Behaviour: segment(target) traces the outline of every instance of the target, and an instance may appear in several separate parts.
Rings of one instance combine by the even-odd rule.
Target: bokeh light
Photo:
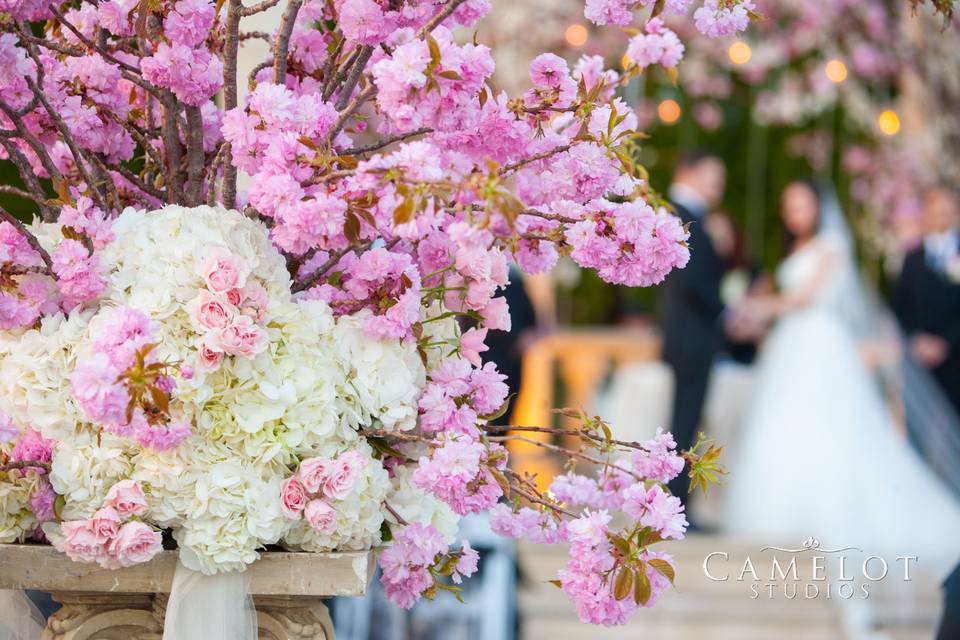
[[[901,126],[900,119],[897,113],[891,109],[887,109],[880,113],[878,120],[878,125],[881,132],[888,136],[896,135],[899,131]]]
[[[843,83],[846,79],[848,75],[848,71],[846,66],[840,59],[832,59],[826,64],[825,71],[826,75],[831,82],[838,84]]]
[[[658,104],[657,111],[658,116],[665,124],[672,124],[678,121],[681,115],[681,108],[677,101],[670,99],[665,99]]]
[[[568,26],[565,32],[565,39],[568,44],[573,47],[582,47],[587,42],[589,35],[585,26],[579,23],[575,23]]]
[[[752,58],[752,48],[745,42],[741,41],[733,42],[728,49],[728,56],[731,62],[736,65],[744,65]]]

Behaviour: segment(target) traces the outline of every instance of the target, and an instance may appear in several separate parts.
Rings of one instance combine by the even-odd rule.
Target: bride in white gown
[[[758,360],[755,392],[748,410],[738,456],[731,460],[725,525],[728,530],[771,544],[796,544],[810,535],[822,541],[824,548],[854,546],[869,554],[916,555],[920,569],[946,574],[960,556],[960,505],[900,436],[876,381],[860,356],[855,335],[845,317],[844,306],[860,292],[850,248],[842,226],[824,224],[820,200],[813,186],[798,181],[785,190],[782,201],[782,219],[794,241],[792,251],[776,271],[780,295],[746,302],[742,313],[774,322]]]

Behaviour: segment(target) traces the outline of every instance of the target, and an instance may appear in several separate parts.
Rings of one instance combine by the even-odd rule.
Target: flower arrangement
[[[278,0],[245,6],[238,0],[104,0],[80,3],[0,2],[0,148],[23,182],[1,190],[33,204],[39,216],[30,224],[0,208],[0,542],[45,539],[74,560],[116,569],[143,562],[174,541],[184,567],[207,574],[244,570],[269,545],[310,552],[386,547],[381,556],[385,591],[402,607],[456,586],[477,569],[477,554],[468,544],[450,549],[460,516],[488,510],[496,532],[541,543],[570,542],[572,555],[557,580],[585,621],[614,625],[655,600],[674,578],[670,557],[651,548],[657,541],[684,537],[684,507],[663,485],[683,471],[704,487],[720,470],[709,442],[680,453],[667,433],[643,444],[617,441],[600,418],[577,414],[578,428],[490,426],[508,407],[504,377],[482,357],[488,332],[511,330],[504,296],[510,262],[531,273],[549,270],[563,253],[614,283],[651,286],[688,261],[687,232],[650,188],[634,159],[637,119],[615,91],[650,64],[676,65],[684,46],[657,16],[661,11],[686,13],[692,2],[589,0],[584,13],[598,24],[625,24],[649,6],[647,25],[630,45],[631,64],[622,76],[589,57],[571,69],[562,58],[544,53],[530,64],[531,89],[516,99],[493,90],[491,50],[453,36],[456,25],[472,26],[490,9],[487,0],[287,0],[275,34],[244,30],[241,18],[272,9]],[[574,450],[539,443],[571,458],[570,469],[543,492],[535,479],[510,469],[505,441],[525,439],[523,431],[559,432],[579,442]],[[693,14],[698,28],[712,35],[743,29],[752,6],[749,0],[708,0]],[[237,49],[249,39],[266,39],[273,52],[249,77],[250,93],[239,102]],[[251,177],[249,190],[238,190],[240,173]],[[613,527],[612,512],[622,512],[626,525]]]

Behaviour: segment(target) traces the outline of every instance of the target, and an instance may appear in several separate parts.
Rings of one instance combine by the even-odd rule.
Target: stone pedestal
[[[64,606],[49,619],[42,640],[158,640],[162,638],[167,599],[177,561],[177,552],[165,551],[148,563],[115,571],[104,570],[95,565],[75,563],[48,546],[32,545],[0,545],[0,589],[29,589],[49,592]],[[262,554],[261,560],[248,568],[250,593],[254,596],[260,640],[334,640],[334,629],[322,598],[340,595],[363,596],[373,571],[373,555],[370,551],[322,554],[273,552]]]

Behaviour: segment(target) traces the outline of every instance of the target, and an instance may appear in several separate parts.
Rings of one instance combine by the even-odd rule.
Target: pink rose
[[[243,295],[242,290],[237,288],[234,288],[227,292],[227,298],[231,304],[235,306],[239,306],[242,300]]]
[[[306,491],[302,484],[293,477],[284,480],[281,489],[281,509],[284,516],[293,520],[299,520],[306,503],[307,499]]]
[[[254,323],[252,319],[246,316],[237,316],[229,326],[211,334],[211,347],[222,351],[230,355],[252,358],[266,349],[267,345],[267,339],[262,329]]]
[[[80,520],[78,521],[69,521],[61,523],[61,531],[64,536],[62,540],[54,545],[57,550],[63,552],[72,560],[80,562],[95,562],[102,558],[105,553],[104,541],[94,531],[90,520]]]
[[[197,296],[186,305],[191,321],[195,328],[201,331],[208,329],[221,329],[229,325],[236,312],[234,307],[221,298],[205,290],[200,290]]]
[[[148,506],[142,489],[138,482],[129,479],[117,482],[111,487],[106,496],[104,506],[114,508],[123,519],[143,514]]]
[[[201,369],[209,372],[217,370],[223,357],[223,351],[209,345],[206,337],[200,343],[198,349],[198,364]]]
[[[342,454],[334,461],[331,469],[328,474],[323,489],[326,496],[337,500],[342,500],[349,494],[366,464],[366,460],[357,451],[349,451]]]
[[[162,538],[161,534],[142,522],[134,521],[123,525],[118,534],[108,545],[109,562],[123,568],[146,562],[153,558],[162,548]]]
[[[268,293],[264,287],[255,282],[250,282],[244,288],[242,292],[243,296],[240,312],[258,321],[262,321],[264,313],[269,301]]]
[[[304,515],[311,528],[321,533],[330,533],[336,529],[336,514],[333,508],[325,502],[318,499],[309,502],[304,509]]]
[[[115,538],[123,520],[117,510],[111,507],[103,507],[97,511],[90,520],[90,528],[94,535],[104,544]]]
[[[328,458],[308,458],[300,463],[300,467],[297,471],[297,478],[307,491],[309,493],[318,493],[327,480],[327,476],[333,471],[333,461]]]
[[[249,270],[244,260],[225,249],[220,249],[204,261],[201,267],[201,274],[210,290],[216,293],[226,293],[233,288],[242,288],[245,284]]]

